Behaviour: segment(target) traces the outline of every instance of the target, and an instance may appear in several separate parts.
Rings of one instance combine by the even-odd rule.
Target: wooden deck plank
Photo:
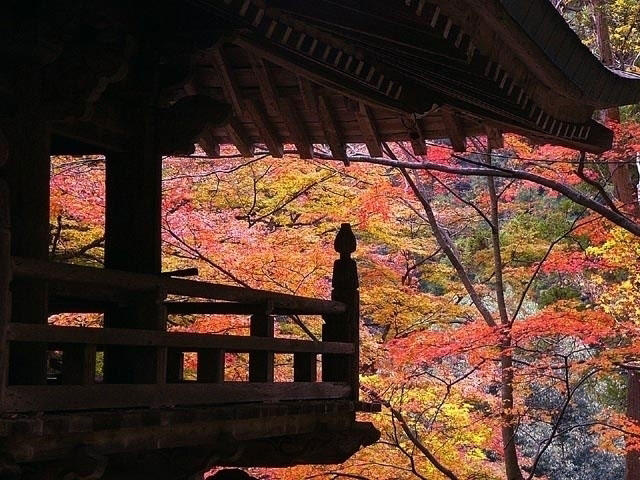
[[[347,383],[233,383],[203,384],[196,383],[156,385],[110,385],[74,386],[70,385],[58,386],[14,386],[8,387],[3,407],[4,412],[62,411],[125,408],[140,406],[213,405],[254,402],[335,399],[344,399],[349,397],[351,389]]]

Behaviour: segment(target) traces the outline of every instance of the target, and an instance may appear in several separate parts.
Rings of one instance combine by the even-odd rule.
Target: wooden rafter
[[[446,127],[451,144],[455,152],[466,152],[466,136],[461,119],[453,112],[444,108],[441,112],[444,123]]]
[[[249,59],[261,93],[262,98],[268,112],[274,114],[279,112],[279,97],[277,89],[269,72],[266,61],[250,52],[249,53]]]
[[[322,128],[329,144],[333,157],[346,160],[347,156],[345,143],[340,132],[336,118],[329,100],[323,96],[318,96],[318,110],[319,118],[321,122]]]
[[[246,99],[244,104],[247,112],[253,120],[270,153],[270,155],[276,158],[282,158],[284,154],[284,147],[273,124],[269,118],[262,105],[257,100],[251,99]]]
[[[254,146],[246,133],[244,128],[237,118],[238,117],[232,117],[226,128],[226,131],[232,142],[241,154],[247,157],[252,157],[254,154]]]
[[[354,113],[360,129],[363,135],[370,156],[375,157],[382,157],[383,155],[381,144],[381,139],[374,121],[374,119],[370,108],[363,104],[358,104],[355,109]]]
[[[409,138],[413,151],[416,156],[424,156],[428,153],[426,144],[426,140],[423,133],[421,126],[417,119],[413,118],[409,119],[405,119],[401,118],[402,123],[407,129]]]
[[[296,146],[297,151],[302,159],[309,159],[313,158],[313,145],[308,136],[303,122],[296,107],[291,99],[286,97],[280,98],[280,107],[284,121]]]
[[[486,126],[486,129],[488,141],[488,147],[491,149],[500,149],[504,148],[504,140],[503,135],[501,131],[495,128],[490,126]]]
[[[221,49],[216,49],[214,52],[214,57],[218,67],[226,96],[230,99],[236,114],[241,116],[244,107],[242,90],[241,89],[234,74],[232,67]]]
[[[206,128],[201,134],[198,143],[204,151],[208,157],[215,158],[220,156],[220,146],[213,135],[211,128]]]
[[[299,88],[301,93],[304,105],[308,113],[314,115],[318,115],[318,103],[316,89],[313,83],[305,78],[299,76],[298,79]]]

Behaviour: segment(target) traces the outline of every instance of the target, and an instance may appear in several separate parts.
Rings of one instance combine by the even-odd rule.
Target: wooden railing
[[[355,240],[348,224],[342,226],[335,245],[340,255],[334,266],[332,300],[324,300],[155,275],[149,275],[8,257],[8,229],[4,228],[0,214],[0,301],[9,298],[9,279],[45,281],[48,285],[50,314],[66,312],[101,312],[137,308],[140,299],[156,301],[155,308],[135,310],[137,316],[151,312],[161,317],[159,325],[166,325],[167,315],[210,314],[250,315],[250,336],[169,332],[163,329],[101,328],[68,327],[37,324],[11,323],[8,302],[0,304],[0,331],[2,344],[1,411],[8,412],[53,411],[188,405],[212,405],[251,402],[330,399],[358,399],[358,290],[356,266],[350,255],[355,249]],[[7,361],[7,349],[16,344],[44,344],[49,352],[61,352],[60,373],[53,385],[45,379],[39,384],[7,380],[14,365]],[[316,315],[324,318],[322,339],[300,340],[274,337],[274,322],[277,315]],[[113,358],[132,358],[136,373],[124,382],[96,379],[96,358],[101,350]],[[225,382],[225,357],[230,353],[247,353],[248,357],[248,382]],[[293,382],[274,382],[274,354],[293,355]],[[183,370],[185,352],[198,355],[194,381],[186,381]],[[317,381],[317,357],[322,357],[322,379]],[[185,302],[166,301],[168,295],[187,297]]]

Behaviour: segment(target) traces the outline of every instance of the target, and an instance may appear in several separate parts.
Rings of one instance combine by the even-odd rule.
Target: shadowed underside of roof
[[[469,0],[432,1],[420,0],[318,0],[310,3],[293,0],[209,0],[196,2],[224,26],[228,33],[215,49],[199,55],[191,91],[209,95],[234,105],[234,117],[230,127],[210,130],[204,144],[232,143],[247,154],[255,143],[265,144],[272,154],[280,155],[283,143],[296,144],[304,157],[313,143],[329,144],[335,157],[343,156],[345,143],[366,143],[374,155],[380,154],[380,141],[412,141],[417,154],[424,150],[424,139],[449,138],[456,150],[463,150],[466,136],[500,132],[520,133],[539,141],[595,152],[610,148],[612,132],[592,120],[594,109],[635,102],[640,96],[640,82],[635,78],[618,74],[602,66],[547,1]]]

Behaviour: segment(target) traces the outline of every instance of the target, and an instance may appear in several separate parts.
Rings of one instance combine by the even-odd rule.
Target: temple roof
[[[630,73],[605,67],[581,41],[577,34],[568,26],[563,18],[548,0],[538,0],[525,2],[514,0],[500,0],[500,3],[514,21],[520,26],[522,30],[536,45],[537,49],[541,52],[569,79],[583,92],[583,99],[587,104],[602,108],[631,104],[640,102],[640,76]]]
[[[128,2],[87,0],[79,6],[72,2],[44,2],[39,10],[23,9],[16,0],[10,14],[0,19],[4,37],[0,55],[8,66],[38,58],[45,84],[40,107],[52,124],[54,153],[96,153],[129,149],[140,140],[131,121],[151,106],[167,111],[179,103],[180,118],[166,118],[165,133],[176,137],[170,146],[161,145],[164,152],[179,152],[196,140],[213,156],[222,144],[234,144],[242,154],[252,154],[262,144],[275,156],[281,156],[287,145],[294,145],[302,157],[310,156],[315,144],[328,145],[335,157],[345,157],[348,144],[366,144],[371,154],[380,157],[382,141],[410,141],[416,153],[423,154],[429,139],[448,139],[455,150],[464,150],[468,136],[488,135],[495,147],[501,144],[502,133],[520,133],[540,143],[560,145],[590,152],[601,152],[611,148],[613,132],[592,119],[597,109],[634,103],[640,101],[640,77],[606,68],[596,59],[547,0],[185,0]],[[10,113],[16,109],[17,93],[26,87],[19,70],[9,68],[0,74],[0,108]],[[210,112],[210,125],[201,136],[191,137],[197,125]],[[234,111],[227,126],[223,120],[222,102]],[[170,123],[185,127],[177,133]],[[189,126],[182,120],[197,117]]]
[[[235,143],[241,150],[253,143],[262,143],[277,155],[283,143],[297,144],[306,150],[310,143],[331,144],[335,156],[341,156],[346,143],[370,143],[373,155],[380,153],[374,142],[412,139],[418,154],[425,139],[449,138],[457,151],[464,149],[464,137],[492,132],[521,133],[539,141],[594,152],[610,149],[612,133],[592,119],[595,109],[634,103],[640,100],[640,79],[633,75],[613,71],[601,65],[547,0],[453,0],[449,1],[403,0],[317,0],[305,2],[294,0],[209,0],[196,2],[226,25],[227,35],[214,51],[204,52],[197,60],[196,89],[234,104],[236,132],[221,128],[210,131],[209,143]]]

